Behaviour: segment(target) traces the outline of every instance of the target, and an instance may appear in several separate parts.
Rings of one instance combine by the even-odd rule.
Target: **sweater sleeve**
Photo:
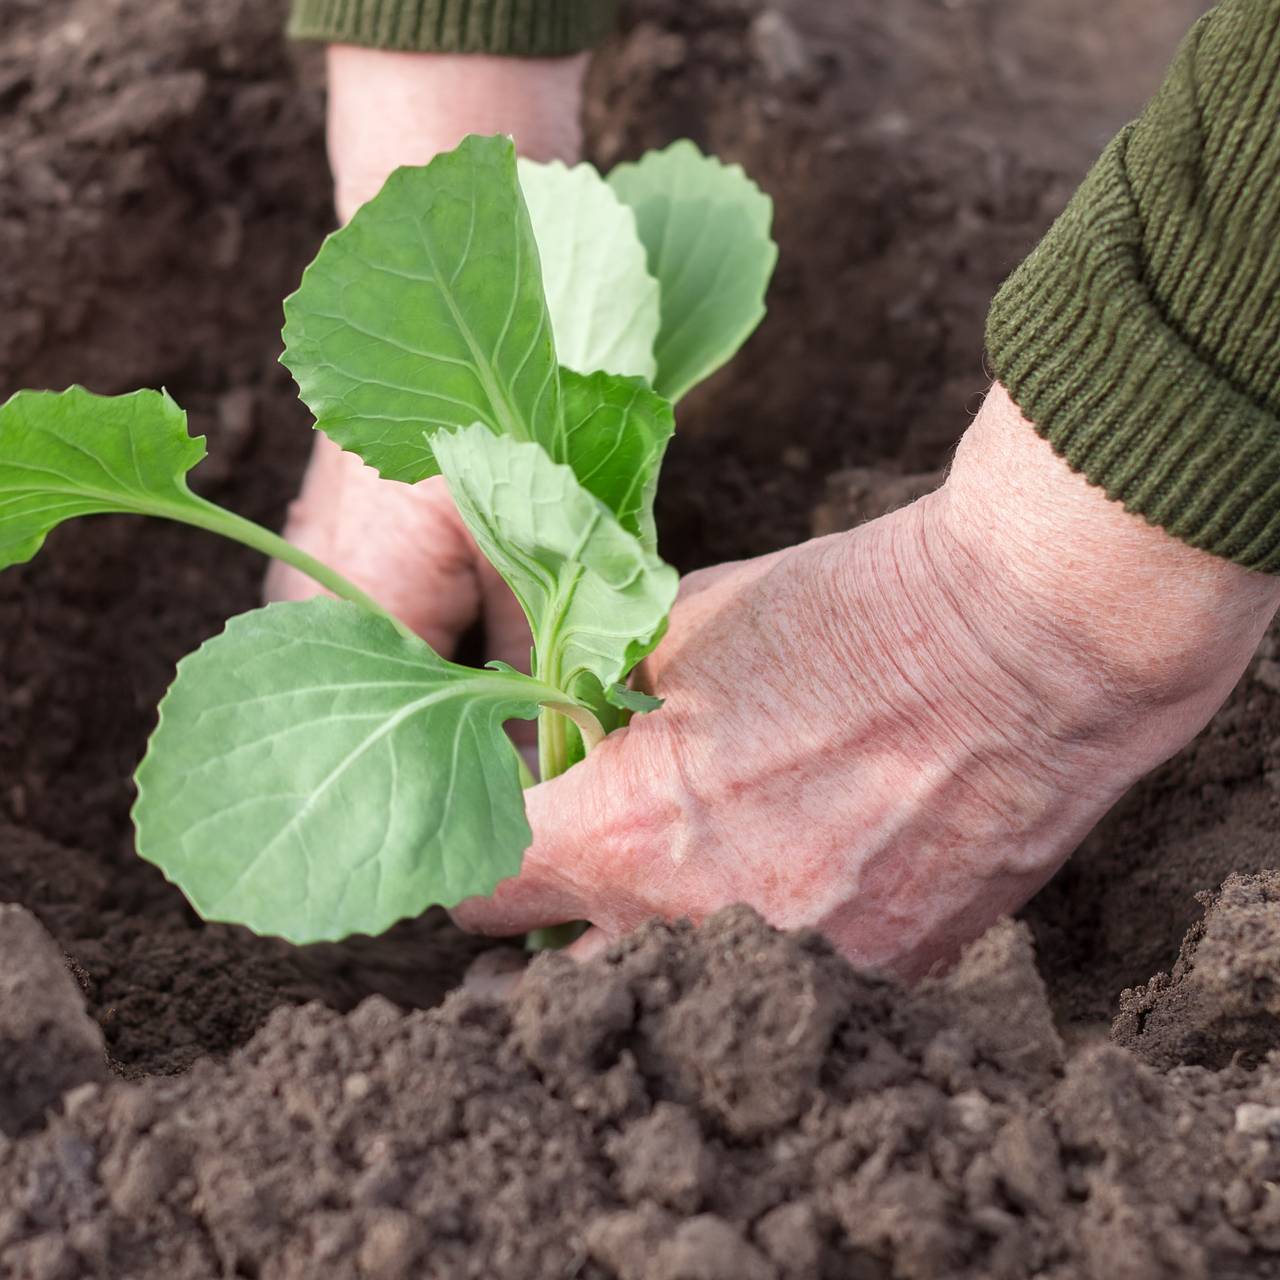
[[[1113,140],[1054,227],[997,294],[988,319],[987,342],[992,368],[1038,431],[1071,466],[1130,510],[1190,544],[1253,569],[1280,573],[1280,0],[1225,0],[1191,31],[1160,90],[1138,121]]]
[[[450,53],[484,53],[518,56],[563,56],[590,48],[613,28],[618,0],[293,0],[289,32],[294,37],[404,51]]]

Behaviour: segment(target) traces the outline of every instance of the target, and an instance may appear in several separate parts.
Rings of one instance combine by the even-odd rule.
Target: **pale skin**
[[[575,948],[585,954],[653,915],[700,918],[729,902],[748,901],[779,927],[816,926],[854,961],[914,978],[953,957],[959,946],[1029,899],[1130,784],[1189,742],[1224,701],[1280,604],[1280,582],[1190,548],[1131,514],[1066,467],[997,383],[960,444],[947,482],[936,494],[857,530],[686,578],[666,638],[639,677],[666,705],[603,742],[581,766],[527,793],[534,841],[520,876],[454,913],[466,928],[502,935],[581,918],[596,926]],[[424,161],[470,132],[510,131],[528,155],[572,158],[583,60],[538,63],[376,53],[333,48],[330,146],[341,214],[348,216],[397,163]],[[386,603],[445,653],[476,618],[487,620],[491,653],[512,662],[527,655],[527,635],[506,591],[480,558],[437,480],[411,488],[383,482],[321,440],[287,533]],[[305,581],[273,570],[271,594],[296,598],[313,590]]]

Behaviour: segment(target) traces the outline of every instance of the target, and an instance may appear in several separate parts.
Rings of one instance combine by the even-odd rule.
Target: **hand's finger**
[[[528,955],[511,946],[502,946],[482,953],[469,967],[461,985],[469,994],[492,999],[507,1000],[516,994],[527,971]],[[590,927],[585,934],[560,952],[581,964],[602,954],[613,940],[600,929]]]
[[[510,936],[583,918],[585,907],[582,895],[571,873],[577,842],[566,829],[559,838],[538,845],[536,831],[534,845],[526,851],[520,873],[500,883],[491,896],[469,899],[450,910],[454,921],[466,931],[494,936]],[[571,772],[553,781],[536,786],[525,793],[527,807],[532,807],[550,791],[562,798],[564,817],[572,815],[573,795],[576,789]]]
[[[442,656],[452,656],[459,639],[480,613],[480,590],[475,570],[475,550],[439,477],[413,486],[388,481],[320,435],[299,498],[290,509],[285,538],[343,574],[416,631]],[[288,565],[272,564],[263,590],[267,600],[303,600],[324,593],[317,583]]]
[[[500,660],[525,673],[531,670],[532,637],[528,623],[516,598],[498,573],[477,551],[479,583],[484,623],[484,655],[486,660]],[[538,774],[538,720],[511,720],[507,726],[507,733],[516,744],[534,776]]]
[[[530,671],[532,636],[524,613],[515,597],[498,572],[482,557],[477,548],[477,574],[482,602],[485,635],[484,654],[486,660],[500,660],[525,673]],[[512,720],[507,727],[508,734],[519,747],[536,776],[537,770],[537,721]]]
[[[610,935],[598,927],[591,927],[563,952],[579,962],[585,962],[602,954],[612,942]]]
[[[607,873],[609,833],[626,829],[626,788],[621,782],[628,731],[623,730],[607,739],[587,759],[563,775],[526,791],[526,805],[534,837],[519,875],[502,882],[491,897],[470,899],[453,909],[452,916],[463,929],[504,937],[581,918],[613,928],[616,911],[627,895],[622,884],[596,884]],[[596,911],[607,912],[608,920],[595,920]]]
[[[472,994],[495,999],[506,999],[515,993],[524,974],[529,958],[525,952],[515,946],[501,946],[492,948],[480,954],[467,969],[462,982],[463,989]]]
[[[450,914],[457,925],[465,931],[497,937],[510,937],[538,929],[553,927],[582,917],[584,913],[578,892],[563,881],[554,868],[531,863],[528,855],[519,875],[500,883],[490,897],[468,899],[451,909]]]
[[[525,673],[529,672],[533,637],[519,602],[498,572],[482,557],[477,549],[477,569],[485,629],[485,658],[500,660]]]

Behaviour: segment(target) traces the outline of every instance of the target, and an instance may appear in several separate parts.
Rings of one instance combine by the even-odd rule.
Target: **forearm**
[[[524,154],[534,159],[576,161],[581,147],[581,97],[589,49],[613,27],[618,0],[292,0],[289,30],[293,36],[329,44],[329,146],[339,216],[344,221],[377,192],[391,171],[402,164],[424,164],[469,134],[511,134]]]
[[[1170,751],[1185,741],[1185,707],[1194,703],[1205,721],[1228,694],[1280,604],[1280,577],[1253,571],[1190,546],[1129,511],[1067,465],[1031,425],[998,383],[964,438],[940,498],[946,509],[945,527],[957,553],[953,562],[975,574],[974,594],[991,602],[984,619],[993,629],[1030,628],[1026,650],[1037,652],[1033,636],[1049,637],[1036,662],[1036,681],[1061,680],[1063,688],[1046,691],[1069,701],[1094,695],[1141,708],[1152,725],[1161,706],[1181,705]]]
[[[376,194],[391,171],[404,164],[425,164],[437,154],[454,148],[467,134],[511,134],[522,153],[534,159],[576,161],[581,145],[581,103],[588,53],[550,59],[456,54],[402,53],[337,44],[328,49],[329,87],[328,125],[330,158],[339,217],[345,222],[358,207]]]

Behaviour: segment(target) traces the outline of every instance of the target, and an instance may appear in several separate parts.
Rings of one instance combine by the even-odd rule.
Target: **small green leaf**
[[[523,674],[516,668],[512,665],[501,660],[494,659],[484,663],[484,669],[492,670],[501,673],[519,676]]]
[[[116,512],[189,519],[194,512],[203,519],[208,505],[189,491],[184,477],[205,455],[204,440],[189,436],[186,415],[167,394],[148,390],[117,397],[99,396],[77,386],[61,393],[20,391],[0,407],[0,568],[24,562],[37,553],[48,533],[63,521],[77,516]]]
[[[663,458],[675,424],[671,404],[650,390],[641,380],[600,373],[587,377],[562,369],[562,385],[567,459],[582,485],[614,512],[624,529],[636,536],[649,551],[656,550],[657,538],[653,514],[653,505]]]
[[[623,201],[633,207],[655,197],[680,201],[703,200],[718,208],[736,207],[746,215],[753,234],[762,239],[770,238],[773,219],[773,202],[745,172],[740,164],[727,164],[713,156],[707,156],[689,138],[670,143],[666,148],[648,152],[637,162],[618,165],[610,174],[608,180]]]
[[[664,700],[654,696],[621,684],[614,684],[607,689],[605,695],[609,703],[616,708],[637,714],[653,712],[661,708]]]
[[[484,554],[505,578],[524,608],[534,635],[537,679],[575,693],[579,677],[592,676],[604,687],[620,681],[660,640],[678,585],[678,574],[624,529],[610,510],[581,485],[570,468],[553,462],[539,446],[496,437],[480,425],[436,438],[437,457],[458,509]]]
[[[654,347],[659,328],[659,286],[648,270],[645,250],[639,240],[634,212],[622,203],[594,167],[584,163],[570,169],[560,162],[542,164],[520,159],[519,175],[540,252],[543,280],[561,364],[584,374],[601,370],[652,381],[656,371]]]
[[[673,402],[730,360],[765,315],[764,298],[777,258],[777,249],[770,236],[773,203],[740,169],[703,155],[692,142],[681,141],[636,163],[618,166],[608,180],[622,201],[635,211],[640,238],[647,248],[649,268],[661,288],[661,326],[655,352],[658,368],[654,387]]]
[[[557,361],[533,232],[517,179],[514,147],[509,139],[472,137],[422,168],[400,168],[344,228],[328,238],[285,308],[285,362],[322,430],[389,478],[412,483],[438,473],[431,442],[436,431],[484,423],[490,430],[558,450],[561,431]]]
[[[422,641],[399,634],[389,622],[345,601],[320,600],[273,605],[231,620],[225,631],[181,662],[138,774],[135,813],[139,852],[181,888],[204,919],[235,922],[300,944],[384,930],[397,920],[493,890],[499,881],[517,872],[530,838],[514,752],[502,730],[505,720],[534,717],[547,691],[525,676],[459,667],[440,658]]]
[[[333,570],[275,534],[190,492],[184,475],[205,456],[204,440],[188,435],[186,414],[164,393],[145,391],[105,398],[76,386],[62,393],[22,391],[0,407],[0,569],[28,560],[38,551],[49,531],[67,518],[108,512],[164,517],[222,535],[291,564],[340,597],[349,599],[376,613],[383,613],[379,604]]]

